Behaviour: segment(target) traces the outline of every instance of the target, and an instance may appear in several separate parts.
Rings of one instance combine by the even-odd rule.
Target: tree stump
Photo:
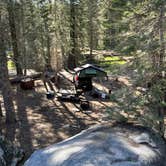
[[[26,90],[30,90],[34,88],[34,79],[28,78],[21,80],[20,85],[21,89]]]

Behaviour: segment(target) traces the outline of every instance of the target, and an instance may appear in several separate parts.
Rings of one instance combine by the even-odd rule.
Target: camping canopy
[[[81,78],[88,77],[107,77],[107,74],[103,69],[96,66],[89,64],[85,64],[87,65],[84,65],[80,67],[78,67],[74,69],[76,74],[79,74],[77,75]]]

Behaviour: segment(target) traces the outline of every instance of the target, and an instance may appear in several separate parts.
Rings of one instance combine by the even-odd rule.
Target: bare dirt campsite
[[[16,143],[20,144],[25,151],[26,155],[30,155],[34,150],[43,147],[45,147],[53,143],[61,141],[80,132],[82,130],[87,128],[92,125],[100,123],[103,121],[104,113],[106,112],[106,108],[112,103],[109,101],[102,101],[99,99],[88,98],[88,101],[90,101],[90,110],[81,110],[78,103],[58,101],[56,98],[49,100],[46,97],[46,90],[42,81],[38,79],[35,83],[35,87],[31,90],[22,90],[18,84],[12,86],[13,90],[14,104],[17,111],[15,112],[16,120],[17,121],[16,126],[10,126],[15,128],[15,134],[10,136],[15,138]],[[72,78],[71,74],[64,70],[60,73],[63,75],[58,83],[60,84],[60,88],[74,88],[74,85],[68,79]],[[1,129],[3,130],[5,126],[1,125]]]
[[[166,41],[166,0],[160,0],[84,0],[0,0],[0,166],[88,166],[123,166],[148,166],[166,166]]]
[[[9,131],[5,131],[5,119],[2,118],[1,129],[4,133],[9,132],[11,137],[17,146],[21,146],[25,153],[25,159],[27,159],[34,150],[49,146],[54,143],[59,142],[68,138],[91,126],[98,124],[113,123],[116,119],[121,114],[125,117],[127,117],[126,112],[119,112],[117,117],[109,113],[110,110],[115,108],[117,103],[110,99],[103,99],[98,96],[94,96],[89,93],[85,92],[78,97],[85,99],[89,102],[89,108],[85,109],[80,108],[80,102],[59,100],[55,97],[49,100],[46,95],[47,91],[41,78],[36,78],[34,86],[31,90],[25,90],[20,87],[20,83],[12,84],[14,102],[15,110],[16,124],[9,127],[14,128],[14,133]],[[128,62],[130,64],[132,60],[129,61],[126,61],[125,65],[120,69],[118,68],[120,74],[110,75],[109,73],[107,80],[101,81],[95,78],[93,80],[93,88],[97,89],[110,95],[109,97],[126,87],[133,87],[133,81],[131,78],[131,73],[127,76],[125,71]],[[69,71],[62,69],[58,74],[58,84],[52,81],[52,87],[53,85],[56,94],[65,92],[70,94],[71,92],[75,93],[74,90],[75,89],[73,81],[74,71]],[[35,74],[35,71],[30,71],[29,74],[31,75]],[[109,90],[112,92],[109,94]],[[13,76],[10,78],[13,79]],[[131,121],[132,123],[135,121]],[[166,124],[166,117],[165,122]]]

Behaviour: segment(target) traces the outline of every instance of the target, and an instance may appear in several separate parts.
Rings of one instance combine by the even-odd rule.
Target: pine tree
[[[15,21],[14,5],[15,5],[13,1],[11,0],[7,0],[7,6],[9,21],[10,31],[11,35],[12,43],[14,58],[15,65],[16,67],[17,75],[21,75],[23,74],[20,62],[20,54],[18,46],[18,40]]]
[[[70,0],[70,51],[68,57],[68,68],[71,69],[75,68],[77,63],[78,50],[77,43],[77,30],[76,32],[77,24],[76,16],[77,1],[75,0]]]
[[[11,89],[10,85],[8,72],[7,65],[7,58],[5,44],[5,32],[6,34],[4,27],[5,29],[5,17],[2,11],[0,11],[0,72],[0,90],[2,93],[3,98],[4,102],[4,106],[6,111],[6,123],[14,123],[15,121],[14,110],[12,98]]]

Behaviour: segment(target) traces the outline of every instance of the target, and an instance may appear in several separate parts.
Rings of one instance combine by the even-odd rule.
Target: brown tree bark
[[[19,62],[20,58],[20,55],[18,47],[18,42],[16,30],[15,20],[14,11],[13,7],[14,5],[12,0],[7,0],[7,6],[9,21],[10,30],[11,34],[12,43],[14,58],[14,60],[16,68],[17,75],[21,75],[23,74],[22,70],[21,65]]]
[[[0,102],[0,119],[3,115],[2,110],[1,101]]]
[[[88,2],[88,32],[89,40],[88,38],[89,42],[89,55],[88,60],[91,64],[92,63],[94,58],[93,57],[93,50],[97,48],[97,39],[98,41],[97,32],[97,2],[96,0],[92,0]]]
[[[72,69],[76,67],[77,60],[76,57],[78,52],[77,49],[77,39],[76,24],[76,7],[75,0],[70,0],[70,45],[71,49],[69,53],[67,62],[69,70],[70,69]]]
[[[89,10],[88,8],[89,12],[89,46],[90,52],[89,57],[89,61],[92,61],[93,57],[92,59],[93,54],[93,50],[94,42],[93,44],[94,38],[94,29],[93,16],[94,18],[93,11],[93,3],[89,1],[89,6],[88,4]]]
[[[48,68],[52,68],[51,65],[51,51],[50,53],[51,41],[49,31],[47,20],[45,20],[44,23],[45,23],[46,35],[47,49],[47,53],[46,62],[46,66],[50,67]]]
[[[164,8],[165,6],[165,2],[163,2],[163,3],[160,7],[159,23],[159,31],[160,47],[159,62],[159,71],[161,72],[163,69],[164,65],[165,49],[164,34],[164,20],[165,12]],[[159,123],[159,125],[160,133],[164,136],[165,129],[164,120],[164,108],[165,107],[161,106],[158,111],[160,119],[161,119]],[[164,101],[164,95],[162,100]]]
[[[4,36],[5,32],[3,24],[4,17],[3,19],[1,12],[0,14],[0,72],[0,90],[2,93],[3,98],[4,102],[4,106],[6,111],[6,122],[9,123],[13,123],[15,122],[14,109],[12,98],[11,89],[9,79],[7,65],[7,59],[5,45],[5,41]]]
[[[160,6],[160,10],[159,23],[159,30],[160,44],[160,55],[159,60],[160,58],[159,62],[160,64],[159,65],[161,69],[163,66],[163,62],[165,55],[165,49],[164,34],[164,25],[163,27],[164,23],[164,19],[165,11],[164,12],[165,8],[164,10],[164,4]]]
[[[26,45],[25,47],[26,43],[25,36],[26,38],[25,33],[25,18],[24,9],[25,11],[24,4],[25,6],[24,0],[19,1],[21,2],[20,8],[21,10],[20,9],[21,15],[20,13],[21,17],[20,22],[21,22],[21,26],[22,40],[21,39],[22,47],[21,45],[22,49],[23,61],[23,66],[24,64],[23,69],[23,75],[26,76],[27,74],[27,54]]]
[[[89,41],[90,39],[89,43],[90,51],[90,55],[89,59],[92,60],[93,58],[92,59],[93,53],[93,48],[94,42],[93,44],[94,39],[93,34],[94,36],[93,32],[94,28],[93,27],[93,21],[92,14],[89,19],[90,35],[89,33],[90,37]]]

